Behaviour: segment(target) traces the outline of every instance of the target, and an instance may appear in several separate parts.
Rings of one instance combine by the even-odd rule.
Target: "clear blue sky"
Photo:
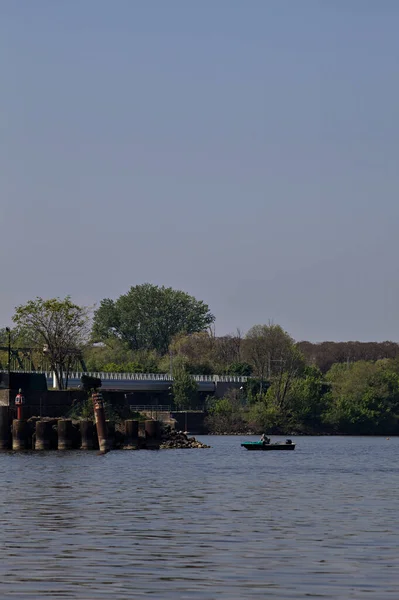
[[[131,285],[148,282],[180,288],[207,302],[216,316],[216,333],[221,334],[274,320],[299,340],[399,340],[399,118],[399,2],[393,0],[4,0],[0,1],[0,177],[1,259],[0,326],[9,324],[15,306],[39,295],[45,297],[71,295],[75,302],[89,304],[126,292]]]

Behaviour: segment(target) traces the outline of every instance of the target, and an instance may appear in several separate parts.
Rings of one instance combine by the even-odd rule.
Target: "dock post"
[[[0,406],[0,450],[7,450],[10,446],[10,441],[11,437],[10,434],[10,423],[9,406]]]
[[[135,449],[138,447],[139,429],[139,424],[137,420],[125,420],[125,436],[124,449]]]
[[[103,402],[102,393],[97,392],[92,395],[94,409],[95,421],[96,425],[99,448],[101,453],[105,453],[110,450],[107,433],[107,428],[106,424],[104,406]]]
[[[115,423],[112,422],[108,420],[106,420],[107,437],[108,443],[108,448],[111,449],[115,447],[115,442],[116,432]]]
[[[72,425],[72,421],[68,419],[59,419],[57,424],[58,436],[58,450],[68,450],[73,448],[73,442],[74,438]]]
[[[52,429],[51,427],[52,423],[49,421],[40,420],[36,422],[36,426],[35,430],[36,434],[35,441],[35,450],[49,450],[51,446]]]
[[[146,447],[151,448],[157,447],[159,445],[158,438],[159,425],[157,421],[151,420],[146,420],[144,425],[145,429],[145,433]]]
[[[83,450],[90,450],[94,448],[94,429],[93,422],[88,420],[81,420],[80,422],[81,444],[80,448]]]
[[[12,449],[18,451],[27,449],[28,445],[28,433],[27,424],[25,420],[14,419],[12,425]]]

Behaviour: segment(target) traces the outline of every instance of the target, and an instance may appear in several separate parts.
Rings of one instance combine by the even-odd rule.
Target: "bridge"
[[[164,391],[169,389],[173,384],[173,376],[169,374],[137,373],[86,372],[78,372],[76,371],[69,374],[67,385],[68,389],[75,389],[81,387],[81,378],[83,375],[95,378],[101,379],[102,385],[102,389],[107,390],[130,391]],[[225,375],[191,375],[197,383],[199,391],[208,392],[216,392],[217,388],[240,387],[249,379],[245,376]],[[52,371],[21,371],[14,371],[12,372],[39,374],[44,374],[47,381],[47,385],[49,389],[57,387],[55,375]],[[0,372],[6,372],[5,370],[1,370]]]

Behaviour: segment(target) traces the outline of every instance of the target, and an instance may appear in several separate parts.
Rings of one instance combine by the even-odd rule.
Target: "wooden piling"
[[[153,420],[146,420],[145,423],[145,430],[146,438],[150,439],[154,439],[156,435],[156,428],[157,422]]]
[[[112,422],[108,420],[106,420],[107,436],[108,446],[109,450],[115,447],[115,440],[116,434],[115,423]]]
[[[80,448],[83,450],[90,450],[94,448],[94,426],[92,421],[85,420],[80,421],[81,444]]]
[[[137,449],[139,441],[139,422],[136,420],[125,420],[125,434],[124,449]]]
[[[35,450],[49,450],[51,446],[52,428],[52,424],[50,421],[40,420],[36,422],[35,433],[36,433],[35,438]]]
[[[151,420],[146,420],[144,424],[145,432],[145,443],[147,448],[154,448],[159,446],[159,425],[157,421]]]
[[[109,451],[110,447],[108,439],[104,408],[102,395],[98,391],[92,397],[93,401],[94,411],[98,440],[99,448],[101,453],[105,453]]]
[[[9,408],[8,406],[0,406],[0,450],[6,450],[10,448],[11,444],[11,438],[10,431],[11,425],[10,421]]]
[[[60,419],[57,424],[58,436],[58,450],[68,450],[73,448],[73,444],[74,434],[72,425],[72,421],[68,419]]]
[[[14,419],[12,425],[12,449],[17,451],[24,450],[28,448],[28,429],[27,424],[25,420]]]

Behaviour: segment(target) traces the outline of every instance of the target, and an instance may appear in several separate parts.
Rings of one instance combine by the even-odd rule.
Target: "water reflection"
[[[2,526],[0,530],[2,557],[0,564],[0,598],[70,598],[82,600],[100,598],[130,599],[134,598],[228,600],[255,598],[396,598],[399,570],[396,548],[396,529],[398,469],[395,463],[399,440],[335,438],[301,438],[294,453],[247,453],[239,447],[240,439],[223,437],[208,440],[213,447],[211,451],[113,452],[104,457],[85,452],[8,454],[0,455],[1,488],[0,493]]]

